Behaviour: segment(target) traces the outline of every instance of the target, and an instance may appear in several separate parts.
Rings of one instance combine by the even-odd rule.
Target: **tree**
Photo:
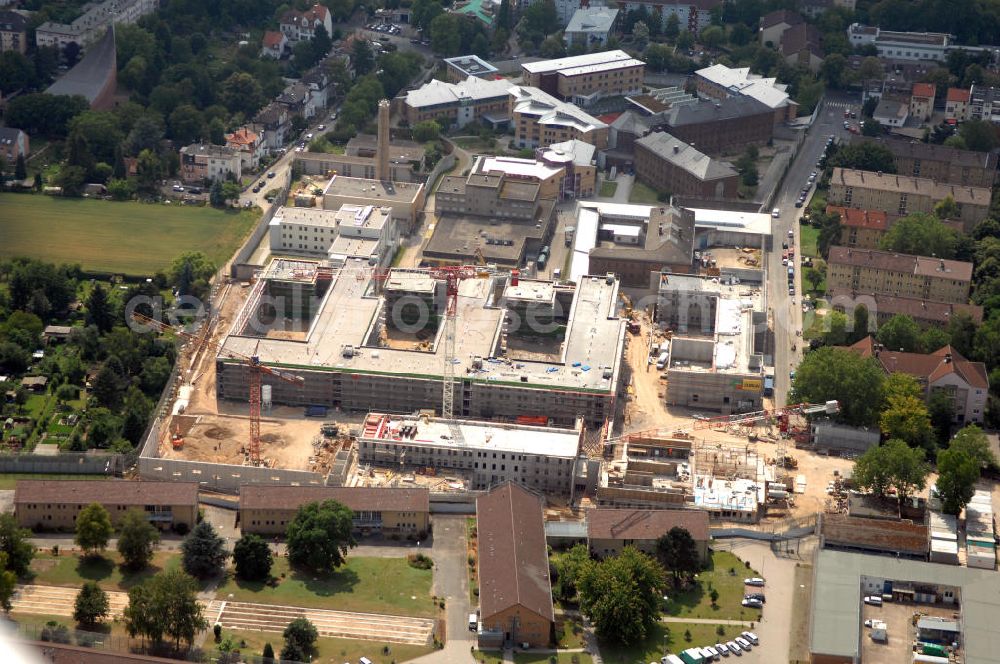
[[[136,181],[137,191],[141,194],[148,196],[155,196],[158,189],[158,185],[162,175],[162,163],[154,151],[148,149],[144,149],[139,153],[136,164]]]
[[[642,21],[638,21],[633,26],[632,31],[632,35],[635,41],[637,48],[644,49],[648,43],[650,35],[650,30],[647,24]]]
[[[812,291],[817,291],[819,286],[823,281],[825,277],[823,272],[815,267],[808,267],[805,272],[805,278],[810,283]]]
[[[25,158],[23,153],[19,153],[16,158],[14,175],[17,180],[22,181],[27,177]]]
[[[123,566],[131,570],[139,570],[145,568],[152,559],[156,547],[160,538],[158,531],[148,520],[143,512],[137,509],[130,509],[121,519],[119,536],[117,542],[117,549],[123,560]]]
[[[96,326],[101,333],[110,331],[114,323],[114,319],[106,289],[100,283],[96,283],[92,289],[87,299],[87,323]]]
[[[195,635],[207,626],[202,607],[197,598],[198,585],[193,578],[178,570],[171,570],[157,575],[140,585],[129,590],[129,603],[122,614],[129,636],[140,636],[159,642],[165,636],[173,638],[177,648],[182,640],[192,644]]]
[[[292,565],[304,567],[317,572],[327,572],[335,569],[344,563],[349,548],[357,545],[351,533],[353,514],[349,508],[333,500],[320,502],[314,502],[302,506],[287,528],[287,545],[289,561]]]
[[[717,25],[710,25],[702,30],[700,35],[701,43],[710,48],[716,48],[722,44],[726,38],[726,34],[724,29]]]
[[[308,619],[300,617],[290,622],[283,632],[285,643],[280,655],[282,660],[309,661],[316,653],[315,642],[319,636],[316,628]]]
[[[909,396],[895,396],[888,399],[880,418],[880,427],[884,435],[889,438],[897,438],[902,440],[913,447],[922,447],[932,451],[934,447],[934,439],[930,416],[926,405],[922,399]]]
[[[63,384],[58,387],[56,391],[56,396],[57,402],[61,405],[76,398],[79,393],[79,389],[73,385],[67,384]]]
[[[57,181],[62,190],[62,195],[70,197],[78,197],[82,195],[87,173],[83,167],[72,165],[68,165],[60,169]]]
[[[440,127],[436,121],[432,120],[428,120],[417,123],[413,128],[412,133],[414,141],[423,143],[438,140],[440,133]]]
[[[977,425],[971,424],[959,430],[949,443],[949,449],[956,450],[961,450],[977,461],[982,468],[996,467],[997,461],[992,451],[986,434]]]
[[[668,17],[664,26],[663,33],[666,38],[672,40],[676,39],[680,32],[680,26],[679,19],[676,13],[672,12]]]
[[[92,627],[98,625],[108,616],[110,609],[108,595],[93,580],[84,584],[75,599],[73,618],[79,624],[85,627]]]
[[[237,72],[230,75],[222,84],[220,99],[225,106],[233,113],[242,113],[246,116],[253,116],[260,107],[263,96],[263,92],[260,84],[254,76],[246,72]]]
[[[838,146],[827,159],[827,165],[835,167],[849,168],[887,173],[896,173],[894,154],[884,145],[873,142],[860,143]]]
[[[877,340],[888,350],[892,351],[915,352],[919,346],[920,334],[920,329],[918,325],[911,317],[901,314],[896,314],[880,326],[876,334]]]
[[[83,550],[85,555],[96,555],[107,547],[108,541],[113,533],[113,529],[108,511],[100,504],[95,502],[83,508],[78,515],[76,521],[74,542]]]
[[[873,425],[877,423],[884,372],[873,358],[864,358],[850,350],[826,347],[808,353],[797,369],[788,403],[823,403],[829,400],[837,400],[840,404],[839,421],[855,426]]]
[[[136,385],[131,385],[128,389],[123,404],[123,408],[121,436],[133,445],[138,445],[144,434],[153,409],[153,404]]]
[[[934,206],[934,216],[942,220],[952,219],[957,220],[961,218],[961,212],[960,208],[953,197],[949,194]]]
[[[867,119],[862,122],[861,131],[862,135],[869,137],[876,137],[882,135],[882,128],[879,122],[873,119]]]
[[[971,499],[975,492],[975,485],[980,477],[981,469],[979,462],[963,449],[953,449],[949,448],[939,453],[937,460],[938,479],[936,485],[937,493],[942,502],[942,508],[945,513],[958,515]]]
[[[859,304],[854,307],[853,319],[852,342],[856,342],[869,334],[869,329],[870,321],[868,308],[863,304]]]
[[[112,367],[110,362],[106,362],[97,373],[89,394],[96,404],[116,411],[121,401],[122,379],[118,372]]]
[[[883,399],[886,403],[891,399],[895,398],[908,397],[919,399],[923,397],[923,391],[920,385],[913,376],[900,372],[894,372],[886,377],[883,384]]]
[[[820,75],[826,82],[828,86],[834,89],[839,89],[844,86],[848,63],[846,58],[842,55],[838,53],[828,53],[821,64],[820,71]]]
[[[272,645],[268,641],[264,646],[262,652],[262,658],[266,661],[274,659],[274,653]]]
[[[246,534],[241,537],[234,546],[233,556],[237,577],[247,580],[267,580],[270,576],[270,572],[273,562],[273,558],[268,544],[260,537],[254,534]]]
[[[966,145],[967,149],[975,151],[988,152],[1000,145],[995,127],[990,122],[981,120],[968,120],[961,125],[959,129],[959,134]]]
[[[855,481],[860,487],[872,491],[876,496],[885,497],[890,487],[894,488],[901,501],[917,490],[922,490],[930,470],[926,462],[923,450],[911,448],[906,442],[898,439],[889,439],[879,446],[870,448],[855,461],[853,476]]]
[[[12,512],[0,514],[0,551],[6,555],[7,559],[5,567],[19,577],[24,577],[28,573],[31,561],[35,552],[35,546],[30,542],[31,530],[18,527],[16,520]]]
[[[126,201],[131,199],[135,192],[135,188],[130,180],[122,178],[120,179],[112,178],[107,184],[108,193],[115,201]]]
[[[578,544],[559,556],[553,559],[552,565],[554,569],[553,578],[553,591],[556,596],[564,601],[572,601],[576,599],[577,593],[577,586],[580,574],[584,566],[589,563],[591,559],[587,545]]]
[[[364,40],[355,40],[352,45],[351,60],[357,77],[363,76],[371,71],[374,66],[374,56],[370,44]]]
[[[954,258],[958,245],[958,233],[953,229],[945,225],[937,216],[921,213],[914,213],[898,219],[882,239],[880,245],[882,249],[904,253],[948,259]]]
[[[197,578],[206,578],[220,573],[229,555],[225,548],[224,540],[218,535],[208,521],[203,521],[197,525],[182,545],[182,562],[184,570],[189,574]]]
[[[209,192],[209,202],[214,207],[220,208],[225,207],[226,203],[223,191],[222,181],[216,178],[213,182]]]
[[[462,18],[453,14],[441,14],[431,21],[430,32],[433,52],[446,56],[456,55],[461,49],[461,42],[462,38],[460,22]],[[532,7],[542,4],[542,1],[530,6]]]
[[[882,62],[876,57],[870,56],[865,58],[861,61],[858,72],[859,76],[862,82],[875,79],[879,79],[883,76]]]
[[[84,96],[52,95],[41,93],[19,95],[9,101],[5,114],[6,125],[17,127],[31,135],[40,134],[55,138],[65,137],[71,120],[89,108],[89,103]]]
[[[683,579],[689,579],[701,569],[701,562],[696,543],[688,531],[684,527],[675,526],[657,540],[656,547],[657,556],[663,567],[671,572],[675,586]]]
[[[12,608],[12,598],[16,589],[17,579],[17,575],[8,568],[8,558],[6,553],[0,552],[0,606],[4,611],[9,613]]]
[[[932,427],[934,431],[937,444],[943,446],[947,445],[950,434],[952,422],[954,415],[954,404],[945,390],[935,389],[931,391],[927,403],[927,407]]]
[[[216,266],[203,252],[186,252],[174,260],[168,273],[168,279],[171,285],[178,290],[178,295],[193,295],[197,298],[208,290],[208,280],[215,274]]]
[[[666,586],[663,569],[651,558],[629,546],[618,555],[609,557],[600,562],[591,561],[584,566],[579,582],[580,608],[593,621],[597,633],[602,639],[626,645],[644,640],[659,619],[662,593]]]

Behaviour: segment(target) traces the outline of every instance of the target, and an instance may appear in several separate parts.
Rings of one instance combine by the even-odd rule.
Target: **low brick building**
[[[363,534],[378,533],[408,536],[416,536],[429,531],[429,491],[425,488],[326,487],[314,486],[270,486],[244,485],[240,487],[239,518],[242,532],[266,535],[283,535],[301,506],[309,503],[334,500],[354,511],[354,529]]]
[[[655,132],[635,141],[635,167],[637,178],[661,192],[702,199],[724,199],[737,197],[739,184],[739,173],[727,162],[714,159],[701,152],[694,147],[664,132]]]
[[[554,618],[541,497],[517,484],[508,481],[476,499],[477,529],[479,555],[480,645],[504,646],[525,643],[533,647],[549,647],[553,636]]]
[[[144,512],[151,523],[162,529],[181,527],[192,528],[197,521],[198,495],[198,484],[193,482],[165,482],[110,480],[18,480],[14,495],[14,511],[19,526],[39,530],[74,530],[77,516],[83,508],[93,503],[101,504],[108,511],[113,525],[117,525],[128,510],[135,509]]]
[[[660,509],[652,510],[600,508],[587,511],[587,528],[589,549],[593,555],[601,557],[619,554],[628,545],[648,554],[655,554],[657,540],[675,527],[685,528],[694,540],[702,562],[708,560],[709,530],[709,515],[707,511],[691,509]]]

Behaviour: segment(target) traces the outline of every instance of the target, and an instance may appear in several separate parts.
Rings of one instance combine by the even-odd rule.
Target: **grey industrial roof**
[[[52,95],[83,95],[91,105],[103,91],[108,82],[116,73],[116,51],[114,29],[110,27],[103,37],[90,47],[83,58],[68,72],[49,87],[45,92]]]
[[[999,155],[995,152],[980,152],[969,150],[963,150],[943,145],[922,142],[889,138],[879,138],[860,136],[856,136],[851,140],[852,144],[863,144],[867,143],[882,145],[888,149],[897,157],[918,159],[926,161],[936,161],[949,162],[961,166],[996,170]]]
[[[576,10],[564,31],[568,33],[581,32],[605,33],[610,31],[620,10],[608,7],[599,6],[582,8]]]
[[[773,112],[766,105],[750,97],[735,96],[713,102],[704,100],[694,104],[673,105],[663,116],[668,126],[678,126],[699,124],[724,120],[754,116]]]
[[[995,664],[995,653],[1000,652],[1000,632],[995,627],[995,616],[1000,614],[1000,576],[995,571],[907,560],[886,556],[877,556],[821,549],[816,557],[810,631],[810,653],[853,658],[859,657],[858,647],[861,625],[861,576],[888,580],[951,586],[961,588],[961,608],[965,664]]]
[[[680,168],[701,180],[712,180],[738,176],[737,171],[727,162],[713,159],[690,145],[665,132],[655,132],[636,140],[637,144],[647,149],[654,154]]]

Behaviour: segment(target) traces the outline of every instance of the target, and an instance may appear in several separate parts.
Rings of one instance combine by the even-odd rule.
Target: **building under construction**
[[[225,339],[217,363],[217,398],[245,401],[249,369],[245,363],[228,359],[225,351],[258,358],[262,365],[288,369],[304,379],[302,386],[263,377],[275,404],[338,408],[347,410],[410,413],[429,408],[441,412],[446,355],[443,319],[447,299],[445,281],[427,270],[396,269],[384,274],[358,259],[336,268],[322,262],[276,260],[265,269]],[[579,417],[589,429],[601,428],[614,418],[615,402],[627,380],[622,380],[625,322],[616,315],[619,282],[611,276],[586,276],[573,285],[520,279],[514,274],[477,270],[475,277],[459,281],[455,317],[455,347],[451,360],[454,378],[453,412],[455,417],[513,421],[520,417],[536,417],[554,426],[574,427]]]

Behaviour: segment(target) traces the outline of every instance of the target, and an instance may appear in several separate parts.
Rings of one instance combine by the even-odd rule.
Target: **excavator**
[[[619,292],[624,302],[624,316],[627,320],[627,329],[631,334],[636,335],[640,334],[641,330],[640,324],[634,320],[634,314],[633,303],[630,297],[623,292]]]

